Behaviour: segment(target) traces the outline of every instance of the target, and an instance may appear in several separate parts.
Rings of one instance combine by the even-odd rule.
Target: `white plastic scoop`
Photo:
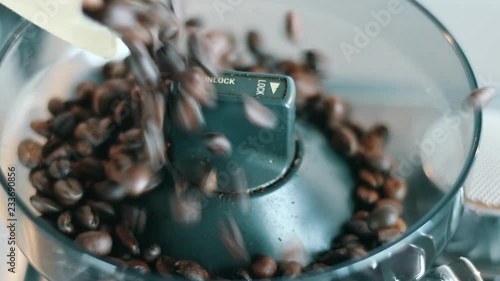
[[[2,4],[24,18],[52,34],[76,46],[105,58],[111,58],[115,56],[117,48],[117,38],[109,29],[94,22],[83,15],[81,10],[82,0],[50,0],[46,1],[22,0],[0,0],[0,4]]]

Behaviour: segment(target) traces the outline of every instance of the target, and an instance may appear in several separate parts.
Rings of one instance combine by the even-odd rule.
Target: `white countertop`
[[[494,85],[500,87],[500,18],[499,14],[500,10],[500,1],[496,0],[420,0],[420,2],[433,13],[448,29],[462,48],[470,62],[475,73],[479,81],[480,85]],[[2,253],[6,253],[6,229],[0,224],[0,266],[0,274],[7,273],[6,258]],[[20,281],[24,275],[21,268],[26,262],[21,260],[21,254],[18,250],[17,259]],[[10,273],[8,279],[0,278],[0,279],[12,281],[16,280]]]

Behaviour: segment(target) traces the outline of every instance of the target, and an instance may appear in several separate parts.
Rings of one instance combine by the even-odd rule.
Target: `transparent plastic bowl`
[[[243,39],[247,28],[262,30],[265,41],[265,47],[273,53],[299,58],[301,49],[310,48],[318,49],[327,55],[333,63],[332,76],[324,84],[325,89],[342,97],[353,105],[355,119],[366,125],[381,122],[387,123],[393,133],[389,146],[389,152],[400,165],[400,173],[409,183],[409,194],[405,204],[405,218],[409,225],[408,231],[398,240],[372,251],[364,258],[343,263],[324,271],[305,274],[304,280],[414,280],[422,277],[442,251],[458,225],[463,209],[463,187],[477,149],[481,126],[481,113],[467,113],[457,120],[456,127],[446,130],[446,149],[431,148],[426,139],[422,139],[426,132],[477,86],[468,62],[452,37],[429,13],[412,1],[360,0],[342,1],[320,0],[310,1],[286,0],[260,1],[229,1],[224,11],[214,1],[193,1],[189,11],[206,19],[208,26],[234,31]],[[75,48],[30,24],[18,19],[0,53],[0,95],[1,179],[4,190],[8,190],[6,175],[9,167],[16,168],[17,224],[17,244],[32,265],[49,280],[166,280],[157,276],[140,274],[117,267],[81,250],[70,240],[41,220],[29,203],[29,196],[35,192],[28,182],[28,171],[17,161],[17,145],[24,137],[36,137],[29,128],[29,121],[49,116],[45,109],[49,98],[56,96],[65,97],[82,77],[90,70],[102,65],[106,61]],[[290,10],[296,10],[304,24],[303,40],[295,45],[288,44],[284,31],[284,14]],[[420,159],[421,153],[433,155],[432,159],[445,161],[449,170],[448,177],[438,182],[447,188],[436,188],[428,176],[434,162],[426,163],[425,171]],[[439,190],[451,190],[445,194]]]

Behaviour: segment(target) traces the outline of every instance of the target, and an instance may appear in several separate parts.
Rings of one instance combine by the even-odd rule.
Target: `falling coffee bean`
[[[126,247],[133,255],[137,255],[140,253],[139,244],[133,233],[124,226],[125,225],[118,224],[115,228],[115,234],[124,247]]]
[[[226,137],[225,135],[218,133],[204,133],[203,138],[204,142],[207,147],[207,149],[216,155],[225,156],[229,156],[232,152],[232,146],[230,142]]]
[[[70,206],[74,206],[83,196],[84,192],[82,187],[80,183],[76,179],[68,178],[69,179],[59,180],[54,184],[54,194],[58,202],[65,206],[69,207]]]
[[[253,30],[247,33],[247,45],[249,49],[252,53],[256,55],[260,55],[262,52],[262,39],[260,33],[257,33],[259,32]]]
[[[255,99],[247,95],[242,96],[244,108],[244,112],[246,117],[250,123],[256,126],[266,129],[274,129],[278,124],[278,119],[271,110],[261,104]]]
[[[54,214],[62,212],[62,208],[59,204],[52,200],[48,198],[44,197],[40,195],[35,195],[30,197],[30,201],[33,207],[38,211],[43,214]]]
[[[208,279],[209,275],[207,271],[197,263],[193,261],[186,260],[182,260],[175,263],[176,273],[184,277],[189,280],[194,281],[204,281]]]
[[[218,186],[217,170],[214,168],[204,172],[199,182],[198,187],[205,195],[210,197],[214,195],[217,190]]]
[[[26,139],[21,142],[18,147],[18,158],[22,164],[29,168],[33,168],[40,164],[42,160],[42,145],[34,140]]]
[[[375,231],[384,228],[390,227],[394,225],[397,221],[399,217],[399,213],[397,209],[389,205],[383,205],[385,206],[376,207],[367,218],[367,222],[370,229]]]
[[[70,211],[66,211],[59,216],[57,220],[57,226],[60,231],[65,234],[67,234],[69,235],[74,233],[75,231],[75,227],[72,220],[73,219]]]
[[[299,17],[296,12],[292,11],[291,11],[286,14],[286,31],[287,35],[290,40],[295,41],[301,38],[302,32],[302,24]]]
[[[85,205],[78,208],[75,213],[75,216],[80,225],[84,228],[90,230],[94,230],[98,229],[100,223],[100,219],[98,215],[94,212],[90,206],[86,205]]]
[[[280,265],[281,272],[283,276],[292,277],[296,277],[302,274],[303,269],[301,264],[295,261],[287,261],[289,262],[285,262]]]
[[[143,258],[146,262],[151,263],[157,260],[157,259],[161,254],[161,249],[160,245],[155,243],[156,244],[153,244],[143,250]]]
[[[141,260],[137,259],[133,259],[126,262],[128,267],[128,268],[144,273],[150,272],[151,270],[147,263]]]
[[[263,256],[259,258],[251,265],[252,273],[253,275],[258,278],[269,278],[273,277],[276,273],[278,268],[277,264],[271,257],[267,256]]]
[[[75,242],[86,250],[94,254],[102,256],[108,255],[111,251],[113,243],[111,236],[107,232],[97,231],[90,231],[79,234],[76,238]]]

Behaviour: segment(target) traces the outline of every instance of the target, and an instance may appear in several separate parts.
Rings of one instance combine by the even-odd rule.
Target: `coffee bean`
[[[334,129],[331,136],[331,143],[334,149],[338,151],[343,155],[348,156],[352,156],[357,153],[359,149],[359,145],[357,141],[356,137],[353,132],[349,129],[345,127]]]
[[[176,272],[175,265],[176,261],[174,258],[167,256],[161,256],[156,260],[155,264],[155,268],[158,274],[165,277],[171,276],[175,274]]]
[[[161,249],[160,245],[155,243],[144,249],[143,254],[143,258],[146,262],[151,263],[156,261],[161,254]]]
[[[85,204],[91,207],[93,212],[94,212],[100,217],[103,219],[107,220],[111,220],[115,218],[116,217],[116,213],[114,208],[111,204],[104,202],[96,201],[92,200],[88,200]]]
[[[366,169],[363,169],[359,171],[358,175],[360,182],[372,188],[378,188],[383,185],[384,181],[384,180],[383,176],[379,173],[374,172]]]
[[[210,31],[206,33],[206,46],[208,50],[208,57],[218,70],[225,69],[229,69],[233,68],[234,61],[238,58],[235,55],[235,39],[233,35],[229,33],[220,31]]]
[[[292,277],[296,277],[302,274],[303,269],[301,264],[295,261],[287,261],[289,262],[285,262],[280,265],[281,273],[283,276]]]
[[[306,267],[304,271],[306,272],[319,271],[324,270],[329,267],[327,264],[321,263],[314,263]]]
[[[98,229],[100,222],[100,217],[94,212],[90,206],[86,205],[85,205],[78,208],[75,213],[75,216],[80,225],[86,229],[90,230],[94,230]]]
[[[113,119],[116,124],[122,128],[129,128],[133,125],[134,121],[134,117],[132,114],[132,105],[127,101],[123,100],[118,102],[117,102],[113,109]]]
[[[349,256],[349,258],[354,259],[362,257],[367,255],[367,252],[365,248],[362,244],[358,243],[350,243],[346,245],[346,249]]]
[[[277,127],[278,123],[278,119],[271,110],[261,104],[255,99],[247,95],[242,96],[243,102],[244,112],[247,119],[252,124],[259,127],[266,129],[273,129]]]
[[[394,226],[396,228],[402,233],[406,232],[407,228],[407,225],[405,221],[401,218],[399,218]]]
[[[362,140],[361,141],[361,145],[363,148],[365,152],[372,154],[378,154],[382,152],[384,148],[386,143],[385,139],[381,137],[377,134],[371,133],[373,132],[369,132],[364,135]]]
[[[383,153],[381,154],[375,153],[377,154],[368,154],[365,152],[363,152],[362,156],[364,159],[365,163],[368,168],[378,172],[388,173],[392,169],[393,163],[391,158]]]
[[[181,90],[186,94],[192,97],[200,104],[209,107],[214,107],[216,104],[216,100],[217,98],[214,91],[214,86],[209,82],[205,80],[206,75],[201,69],[197,68],[191,68],[180,75],[179,80],[182,84]],[[217,73],[211,75],[217,76]]]
[[[334,249],[330,250],[325,253],[321,254],[316,260],[320,261],[325,264],[332,265],[345,261],[349,259],[349,254],[346,248],[344,247]]]
[[[373,233],[373,232],[369,227],[367,222],[363,220],[358,219],[354,219],[350,221],[349,221],[347,225],[349,230],[356,235],[362,237],[368,237],[374,234]]]
[[[78,103],[82,105],[83,106],[90,106],[90,102],[97,86],[95,82],[91,80],[81,82],[77,87],[76,90],[76,97],[78,101]]]
[[[369,212],[362,210],[360,210],[354,213],[356,214],[353,215],[353,219],[358,220],[367,220],[365,219],[369,216]]]
[[[364,187],[365,186],[361,186],[356,189],[356,194],[358,198],[359,199],[365,204],[371,205],[375,203],[379,200],[379,196],[378,192],[370,188]]]
[[[137,259],[133,259],[128,261],[127,260],[127,265],[130,269],[138,271],[144,273],[150,272],[151,270],[149,266],[144,261]]]
[[[91,118],[77,125],[74,131],[74,137],[80,140],[87,141],[95,147],[101,144],[108,139],[111,132],[101,127],[100,120],[96,118]]]
[[[53,195],[53,191],[51,187],[51,183],[47,176],[46,170],[42,169],[35,169],[30,172],[29,178],[30,182],[33,186],[35,188],[43,195],[47,196],[51,196]]]
[[[105,78],[109,79],[120,78],[124,78],[129,71],[129,68],[125,61],[114,61],[106,63],[103,67],[102,72]]]
[[[402,204],[398,201],[397,200],[384,198],[384,199],[379,200],[376,205],[377,208],[380,207],[388,205],[396,209],[399,215],[401,215],[403,212],[403,208]]]
[[[97,231],[90,231],[79,234],[76,238],[75,242],[86,250],[94,254],[102,256],[108,255],[111,251],[113,243],[111,236],[107,232]]]
[[[64,101],[58,98],[52,98],[48,103],[48,110],[55,116],[56,116],[63,113],[66,109],[66,107]]]
[[[220,222],[219,230],[220,239],[228,251],[234,258],[242,263],[248,263],[250,260],[250,256],[246,247],[244,239],[240,229],[233,217],[229,216]]]
[[[34,131],[38,134],[45,137],[50,137],[51,135],[50,126],[49,122],[45,121],[32,121],[30,125],[33,131]]]
[[[253,30],[247,33],[247,45],[249,49],[252,53],[256,55],[260,55],[262,52],[262,39],[260,33],[259,33],[256,31]]]
[[[114,106],[120,101],[124,99],[130,91],[131,87],[128,82],[124,79],[113,79],[105,82],[97,87],[93,96],[92,103],[92,107],[94,112],[101,116],[104,116],[112,114]]]
[[[118,136],[118,140],[123,143],[127,144],[126,148],[130,149],[134,149],[141,148],[144,144],[144,136],[142,130],[137,128],[136,128],[129,130],[122,133]]]
[[[74,115],[76,122],[74,123],[82,122],[95,117],[95,114],[89,109],[78,106],[72,106],[70,110],[70,113]],[[92,102],[90,100],[86,102],[88,103]],[[77,101],[83,103],[85,102],[83,101]]]
[[[142,164],[135,164],[130,167],[123,175],[122,182],[127,190],[128,195],[135,197],[142,195],[152,189],[152,183],[154,186],[154,171],[148,165]]]
[[[397,240],[400,236],[401,238],[402,232],[396,227],[389,227],[387,228],[380,229],[377,233],[378,239],[381,243],[388,243]]]
[[[387,179],[383,187],[383,192],[385,197],[392,199],[398,200],[399,201],[403,201],[406,197],[407,193],[407,189],[408,189],[406,184],[403,180],[396,178],[391,178]]]
[[[299,17],[296,12],[292,11],[289,11],[286,15],[286,29],[287,35],[290,40],[295,41],[300,39],[302,35],[302,24]]]
[[[258,278],[270,278],[274,276],[276,274],[278,267],[276,263],[271,257],[267,256],[263,256],[259,258],[251,265],[252,273],[253,275]]]
[[[48,169],[50,175],[55,178],[58,179],[66,177],[71,171],[71,164],[69,160],[65,159],[57,159],[59,160],[54,160],[50,165]]]
[[[127,188],[123,185],[116,182],[110,181],[105,181],[97,183],[93,186],[93,190],[97,197],[102,200],[113,203],[122,201],[126,197],[127,193]]]
[[[62,208],[59,204],[52,200],[48,198],[44,197],[40,195],[35,195],[30,197],[30,201],[33,207],[38,211],[43,214],[54,214],[62,212]]]
[[[185,22],[185,26],[187,27],[191,27],[200,28],[204,26],[203,20],[200,18],[190,18]]]
[[[144,231],[147,220],[147,215],[146,210],[147,209],[132,205],[122,205],[121,215],[123,224],[126,228],[131,230],[135,234],[138,236],[142,235]]]
[[[188,49],[190,57],[208,74],[211,76],[216,76],[218,73],[218,65],[215,64],[217,58],[213,57],[215,55],[212,51],[210,46],[208,40],[205,35],[198,32],[193,32],[189,34],[188,45]],[[183,84],[187,86],[189,85]]]
[[[205,121],[199,105],[197,101],[193,97],[184,95],[176,99],[175,114],[175,118],[179,125],[183,128],[189,132],[197,131],[205,125]]]
[[[54,186],[54,194],[58,202],[65,206],[70,207],[68,206],[73,206],[82,198],[84,193],[81,184],[77,180],[70,178],[66,179],[57,181]]]
[[[236,269],[233,274],[233,278],[234,278],[238,280],[252,281],[252,279],[249,273],[244,269]]]
[[[202,281],[206,280],[210,277],[209,276],[208,272],[204,269],[197,263],[193,261],[186,260],[182,260],[175,263],[176,273],[192,281]]]
[[[96,158],[92,157],[86,157],[74,163],[73,167],[73,171],[78,174],[80,178],[88,180],[99,181],[104,180],[106,176],[104,166],[102,161]]]
[[[59,216],[57,220],[57,226],[58,228],[62,233],[67,234],[69,235],[74,233],[75,231],[75,227],[72,221],[72,216],[70,211],[66,211]]]
[[[74,149],[81,157],[89,157],[93,155],[94,151],[94,149],[90,142],[86,141],[81,141],[77,142]]]
[[[367,219],[367,222],[370,229],[375,231],[384,228],[390,227],[394,225],[397,221],[399,217],[399,213],[397,209],[389,205],[383,205],[385,206],[376,207],[371,213]]]
[[[62,146],[63,144],[63,143],[60,138],[59,138],[55,136],[52,136],[48,138],[46,143],[43,145],[42,149],[42,153],[43,157],[46,157],[56,150],[58,148]]]
[[[326,106],[326,111],[327,117],[328,119],[327,124],[329,128],[335,128],[341,124],[345,118],[346,112],[345,104],[337,97],[333,96],[329,96],[325,98]]]
[[[183,57],[172,44],[168,43],[161,48],[156,52],[156,57],[157,63],[161,72],[162,73],[167,74],[165,73],[176,75],[183,73],[187,70],[187,65],[185,60]]]
[[[218,188],[218,184],[217,171],[215,168],[207,171],[204,171],[198,185],[198,187],[205,195],[210,197],[214,195]]]
[[[43,162],[48,165],[51,165],[54,161],[58,160],[61,161],[70,158],[74,152],[71,147],[67,144],[62,144],[62,145],[52,151],[50,154],[46,155],[46,156]]]
[[[71,112],[65,112],[55,116],[51,123],[51,131],[57,136],[61,138],[66,138],[72,135],[74,128],[75,130],[76,124],[76,119],[75,115]]]
[[[20,162],[24,165],[29,168],[33,168],[40,164],[42,160],[42,145],[34,140],[26,139],[19,144],[18,149],[18,157]]]
[[[115,228],[115,233],[119,240],[125,248],[129,250],[133,255],[137,255],[140,253],[139,244],[133,233],[123,225],[122,224],[118,224]]]
[[[387,141],[389,137],[389,130],[387,126],[383,124],[377,124],[370,129],[370,133],[375,135],[383,139],[384,142],[388,142]]]
[[[207,147],[207,149],[216,155],[224,156],[228,156],[231,155],[232,151],[232,146],[230,142],[226,137],[225,135],[218,133],[212,132],[214,133],[204,133],[203,138],[204,142]]]

